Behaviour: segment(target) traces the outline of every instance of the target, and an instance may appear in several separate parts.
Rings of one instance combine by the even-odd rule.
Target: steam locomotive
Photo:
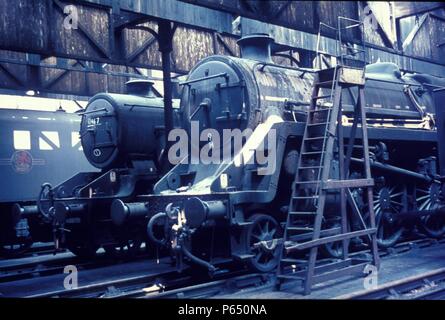
[[[215,273],[215,263],[225,259],[242,261],[259,271],[269,271],[275,268],[279,259],[279,241],[282,236],[282,225],[286,217],[311,94],[315,71],[311,69],[288,67],[273,63],[270,52],[273,39],[266,35],[251,35],[238,40],[243,57],[212,56],[202,60],[192,69],[183,85],[180,110],[182,127],[192,142],[184,147],[188,151],[177,157],[178,163],[155,184],[152,192],[137,196],[131,202],[116,198],[111,206],[111,216],[116,226],[135,217],[146,217],[147,233],[152,242],[169,249],[180,270],[186,262],[197,264]],[[373,177],[375,181],[373,205],[376,214],[378,243],[382,248],[394,245],[406,230],[415,229],[433,237],[441,237],[445,232],[443,209],[442,183],[437,173],[437,134],[435,128],[435,107],[431,88],[445,87],[445,80],[425,74],[402,74],[396,65],[389,63],[377,63],[366,66],[365,100]],[[346,88],[342,93],[343,127],[346,137],[350,133],[353,108],[357,99],[357,88]],[[334,193],[328,199],[328,213],[323,224],[338,225],[339,195]],[[361,149],[354,148],[350,176],[362,177],[360,171],[354,169],[363,162]],[[364,192],[360,187],[351,190],[357,203],[366,211]],[[250,130],[251,134],[241,138],[241,148],[235,148],[233,132]],[[253,159],[252,150],[260,153],[263,159],[274,154],[270,161],[239,161]],[[337,245],[325,245],[325,251],[334,256],[341,254]],[[338,171],[339,159],[332,161],[333,172]],[[350,228],[355,228],[353,219]],[[174,150],[181,150],[182,144]]]
[[[259,34],[239,39],[242,57],[212,56],[202,60],[193,68],[184,82],[179,111],[175,111],[175,129],[169,133],[169,140],[175,142],[169,150],[165,151],[165,133],[162,127],[162,99],[138,89],[131,95],[100,94],[92,98],[82,118],[81,131],[82,143],[87,159],[102,171],[98,174],[80,174],[42,194],[42,206],[53,218],[58,246],[62,243],[77,254],[93,254],[100,245],[106,249],[139,247],[142,242],[169,250],[179,269],[186,263],[194,263],[214,272],[216,262],[235,259],[260,271],[270,271],[278,264],[279,244],[287,211],[316,70],[278,65],[271,59],[271,37]],[[437,136],[432,88],[445,86],[445,80],[425,74],[402,74],[396,65],[389,63],[377,63],[366,66],[365,98],[373,176],[375,181],[373,204],[378,226],[377,239],[381,247],[393,246],[406,230],[416,229],[432,237],[441,237],[445,232],[445,222],[442,216],[443,201],[441,180],[437,173]],[[342,94],[343,128],[346,137],[350,131],[357,91],[348,87]],[[324,224],[338,225],[338,194],[332,193],[328,199],[328,211]],[[361,149],[354,148],[350,176],[360,177],[360,170],[353,170],[363,162]],[[363,211],[367,210],[362,189],[356,187],[352,192]],[[338,256],[341,251],[334,245],[326,245],[324,249],[329,255]],[[176,165],[167,172],[159,168],[168,161]],[[340,163],[336,158],[332,163],[335,173]],[[353,219],[350,228],[355,228]]]
[[[130,201],[135,195],[152,192],[152,186],[164,169],[163,160],[164,141],[163,114],[163,99],[153,87],[153,82],[142,80],[127,81],[127,94],[100,93],[91,98],[85,109],[81,114],[80,139],[84,154],[89,163],[99,170],[78,173],[70,178],[56,185],[46,184],[42,185],[36,207],[20,207],[21,211],[34,211],[46,218],[47,224],[51,226],[56,250],[66,248],[81,257],[92,257],[100,247],[113,254],[138,252],[146,241],[146,228],[134,223],[123,225],[124,220],[114,219],[115,224],[111,223],[110,207],[113,200],[120,199],[115,206],[121,201]],[[179,108],[176,103],[173,108]]]
[[[76,114],[68,113],[61,109],[54,112],[50,111],[45,111],[6,109],[0,109],[0,175],[3,181],[0,187],[0,253],[5,256],[19,255],[28,249],[35,242],[49,242],[53,241],[51,226],[45,223],[37,211],[28,211],[29,207],[36,206],[36,195],[41,184],[46,182],[53,183],[66,179],[80,171],[93,169],[86,160],[81,150],[78,135],[80,117]],[[19,206],[24,208],[23,212],[13,210]]]

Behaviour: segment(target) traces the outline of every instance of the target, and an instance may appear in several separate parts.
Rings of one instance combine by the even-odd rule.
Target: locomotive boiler
[[[132,80],[127,83],[127,94],[100,93],[91,98],[82,115],[80,127],[80,140],[86,158],[99,172],[81,172],[54,186],[47,184],[42,185],[37,208],[50,221],[53,231],[56,249],[67,248],[78,256],[92,257],[101,246],[108,252],[116,253],[124,249],[128,252],[136,252],[145,241],[145,233],[134,221],[139,215],[120,217],[120,221],[114,220],[119,227],[111,223],[110,208],[111,202],[117,198],[127,202],[136,194],[151,192],[153,184],[164,168],[163,163],[164,135],[163,120],[163,99],[153,87],[153,82],[141,80]]]
[[[6,256],[16,256],[24,252],[35,242],[52,242],[51,228],[47,223],[42,222],[43,218],[36,209],[36,194],[41,184],[46,182],[53,183],[66,179],[80,171],[95,169],[86,160],[81,150],[78,135],[80,120],[78,114],[68,113],[61,109],[54,111],[46,111],[6,109],[0,109],[0,174],[2,181],[0,188],[0,253]]]
[[[214,272],[216,262],[226,259],[234,259],[248,264],[258,271],[270,271],[277,266],[283,222],[286,218],[291,191],[315,74],[315,70],[277,65],[271,60],[271,37],[261,34],[248,36],[238,40],[243,57],[212,56],[202,60],[192,69],[183,85],[180,110],[182,127],[190,140],[182,139],[180,131],[171,133],[178,143],[170,157],[179,163],[156,183],[151,194],[140,195],[130,202],[114,200],[111,214],[117,225],[125,216],[144,215],[148,217],[147,234],[153,242],[170,249],[180,269],[185,261],[198,264]],[[365,95],[369,142],[372,155],[372,173],[375,180],[373,208],[376,213],[378,244],[383,247],[394,245],[406,229],[416,228],[430,236],[440,237],[445,233],[444,221],[441,215],[420,214],[435,212],[442,207],[441,185],[436,173],[437,141],[433,100],[430,88],[445,86],[443,79],[423,74],[402,74],[396,65],[389,63],[376,63],[366,67]],[[350,122],[357,95],[356,88],[348,88],[342,93],[343,126],[345,133],[351,130]],[[338,224],[338,194],[334,192],[327,198],[329,211],[323,224]],[[363,162],[360,148],[354,148],[351,176],[360,176],[359,171],[355,172],[354,165]],[[364,211],[363,190],[357,188],[351,191]],[[325,251],[332,255],[339,255],[339,249],[333,245],[325,245]],[[331,163],[334,173],[338,168],[338,158]]]

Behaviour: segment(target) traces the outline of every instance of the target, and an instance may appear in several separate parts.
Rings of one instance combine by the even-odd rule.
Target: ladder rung
[[[289,215],[308,216],[315,216],[317,213],[314,211],[291,211],[290,210]]]
[[[330,111],[332,109],[329,107],[327,107],[322,109],[308,110],[307,112],[311,113],[320,112]]]
[[[366,187],[373,186],[374,184],[374,179],[370,178],[372,179],[360,179],[338,180],[328,180],[324,182],[323,187],[324,190],[331,189],[349,188]]]
[[[277,275],[277,278],[287,279],[294,280],[305,280],[305,278],[300,276],[286,275]]]
[[[323,151],[312,151],[310,152],[304,152],[300,154],[302,155],[312,155],[326,153]]]
[[[321,182],[321,180],[311,180],[307,181],[300,181],[296,182],[296,185],[305,184],[320,184]]]
[[[315,199],[319,197],[319,195],[314,195],[316,196],[294,196],[291,198],[296,199]]]
[[[311,123],[307,124],[308,127],[317,126],[326,125],[330,123],[328,122],[322,122],[318,123]]]
[[[302,166],[298,168],[299,170],[314,169],[319,169],[324,167],[321,166]]]
[[[303,231],[310,232],[314,231],[314,228],[304,227],[287,226],[286,230],[297,231]]]
[[[325,136],[321,136],[319,137],[315,137],[305,138],[305,141],[312,141],[325,139]]]
[[[330,80],[326,81],[318,82],[314,85],[318,86],[328,84],[332,84],[333,82],[333,80]]]
[[[344,30],[357,27],[362,25],[361,21],[360,23],[355,24],[346,26],[347,27],[339,28],[343,30]]]
[[[312,97],[312,100],[316,100],[321,99],[331,98],[331,94],[327,95],[324,95]]]
[[[298,264],[307,263],[307,260],[291,258],[283,258],[282,257],[281,262],[287,263],[291,263]]]

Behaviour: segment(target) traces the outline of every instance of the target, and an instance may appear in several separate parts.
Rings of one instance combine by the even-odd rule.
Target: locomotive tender
[[[67,248],[78,256],[92,257],[101,246],[108,252],[116,253],[123,249],[134,252],[140,248],[146,237],[145,227],[134,223],[130,224],[114,219],[116,225],[111,223],[110,206],[113,200],[121,199],[113,205],[119,205],[119,201],[130,201],[136,194],[150,193],[154,183],[164,169],[163,160],[164,139],[163,116],[163,99],[153,87],[153,82],[142,80],[127,81],[127,94],[100,93],[91,98],[82,115],[80,127],[80,139],[84,154],[90,164],[100,171],[80,172],[69,179],[54,186],[47,184],[43,185],[40,193],[38,210],[48,217],[52,226],[56,249]]]
[[[197,125],[208,141],[200,141],[198,146],[192,144],[187,158],[175,166],[156,183],[152,193],[137,196],[130,202],[116,198],[111,207],[111,216],[116,226],[132,217],[147,217],[147,233],[153,242],[170,249],[180,270],[185,261],[200,265],[212,272],[216,270],[214,263],[226,259],[237,259],[259,271],[269,271],[276,267],[279,257],[279,241],[282,236],[282,224],[285,220],[302,137],[314,79],[314,70],[277,65],[272,62],[270,45],[273,39],[266,35],[250,35],[239,40],[242,57],[212,56],[202,60],[192,69],[183,85],[180,110],[182,127],[190,134]],[[445,223],[441,215],[443,202],[440,179],[436,173],[437,137],[435,126],[435,109],[431,89],[445,86],[445,80],[425,74],[402,74],[396,65],[389,63],[376,63],[366,67],[365,94],[369,141],[372,154],[372,174],[375,181],[374,194],[374,210],[376,214],[378,244],[383,247],[394,245],[405,230],[415,228],[432,237],[441,237],[445,231]],[[194,148],[212,150],[213,139],[224,136],[223,129],[252,129],[252,134],[246,138],[243,149],[233,151],[232,157],[224,158],[218,163],[200,163],[190,158]],[[257,163],[236,163],[237,156],[253,146],[266,154],[273,149],[275,153],[275,170],[270,174],[263,174],[264,166]],[[350,120],[358,93],[352,88],[344,89],[342,99],[344,132],[346,137],[351,129]],[[334,193],[327,199],[329,211],[323,222],[330,225],[338,224],[338,194]],[[353,170],[363,162],[360,148],[354,148],[351,176],[360,176]],[[364,212],[363,190],[357,188],[352,191],[358,203],[362,203]],[[325,245],[325,251],[337,257],[341,252],[333,245]],[[272,131],[276,132],[274,149],[265,137]],[[230,137],[218,145],[225,146],[232,142]],[[338,166],[338,159],[332,162],[333,172]],[[349,228],[354,229],[355,223],[353,219]]]
[[[31,246],[33,242],[51,242],[52,238],[51,226],[44,222],[45,217],[39,217],[38,212],[30,209],[36,206],[36,195],[42,183],[55,183],[61,180],[66,179],[80,171],[94,169],[86,160],[81,150],[78,134],[80,119],[77,114],[68,113],[61,109],[57,111],[45,111],[6,109],[0,109],[0,174],[2,181],[0,188],[0,250],[3,255],[17,255],[23,252]]]

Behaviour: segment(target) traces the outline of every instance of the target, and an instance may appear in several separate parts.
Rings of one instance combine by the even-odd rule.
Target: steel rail
[[[336,297],[335,299],[343,299],[364,300],[375,299],[379,300],[388,299],[414,300],[423,299],[430,299],[445,296],[445,268],[441,268],[432,271],[383,284],[374,289],[361,291]]]
[[[91,260],[86,260],[72,255],[59,257],[51,255],[46,260],[44,256],[39,256],[35,261],[29,261],[30,258],[19,259],[16,263],[7,263],[10,261],[0,261],[0,283],[11,282],[24,279],[53,275],[64,272],[64,268],[68,265],[76,265],[77,268],[84,270],[96,269],[114,265],[126,263],[128,261],[123,256],[120,260],[105,254],[107,253],[103,253]],[[138,261],[147,257],[141,254],[130,259],[130,261]]]
[[[119,298],[148,298],[152,297],[154,298],[167,296],[173,292],[186,290],[185,288],[204,287],[229,280],[235,276],[245,275],[246,269],[239,270],[239,269],[232,270],[224,269],[225,264],[221,264],[221,272],[212,278],[205,274],[197,274],[189,267],[182,273],[178,273],[175,267],[162,268],[162,271],[149,274],[144,273],[140,275],[119,279],[102,281],[102,282],[90,284],[76,288],[67,290],[59,290],[27,296],[27,298]],[[213,280],[213,282],[207,282]]]
[[[137,287],[149,285],[155,285],[160,279],[172,276],[177,274],[176,270],[169,270],[149,275],[147,274],[114,280],[109,281],[109,280],[78,287],[78,288],[59,290],[26,296],[26,298],[94,298],[118,296],[122,294],[122,290],[132,291]]]

